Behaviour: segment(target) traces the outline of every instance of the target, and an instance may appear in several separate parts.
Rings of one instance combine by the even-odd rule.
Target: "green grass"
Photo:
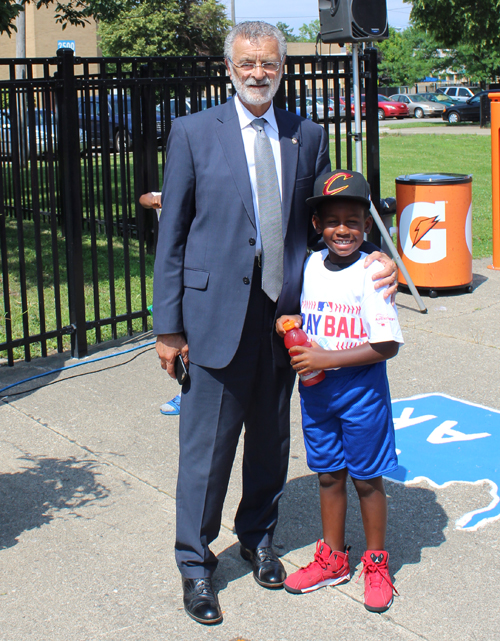
[[[396,196],[395,179],[401,175],[424,172],[472,174],[473,258],[482,258],[492,255],[492,212],[491,175],[491,143],[490,136],[445,134],[441,135],[421,134],[408,136],[388,135],[380,138],[381,197]]]
[[[7,254],[9,263],[9,283],[12,325],[12,335],[14,339],[23,337],[23,318],[19,266],[19,257],[16,221],[7,218],[6,225]],[[34,223],[30,221],[24,221],[23,228],[25,251],[29,333],[33,335],[39,333],[40,329]],[[43,297],[45,304],[45,326],[47,331],[56,329],[56,313],[54,276],[50,228],[44,227],[41,238],[43,273]],[[106,237],[99,235],[96,241],[99,311],[99,317],[104,318],[111,316],[110,291],[108,276],[108,253]],[[126,306],[123,239],[114,237],[113,242],[113,262],[115,273],[115,293],[116,315],[127,312]],[[95,309],[92,267],[91,238],[89,233],[83,233],[83,245],[86,317],[88,321],[95,319]],[[129,242],[131,303],[132,311],[141,310],[141,293],[139,261],[139,242],[132,239]],[[62,325],[69,325],[67,277],[65,240],[58,229],[57,246],[58,246],[60,286],[59,293],[61,299]],[[153,256],[146,255],[146,298],[148,303],[152,303]],[[112,330],[110,325],[101,326],[101,341],[112,339]],[[0,342],[6,341],[6,330],[4,312],[3,308],[0,320]],[[127,324],[123,322],[117,325],[117,336],[125,336],[127,332]],[[47,341],[47,353],[57,350],[56,338]],[[34,343],[31,347],[31,353],[33,357],[41,355],[40,344]],[[92,330],[86,334],[90,345],[96,342],[96,331]],[[142,321],[138,319],[132,322],[133,331],[142,331]],[[24,348],[15,348],[14,358],[24,358]],[[70,349],[70,336],[63,336],[63,349]],[[3,287],[2,276],[0,271],[0,291]],[[0,357],[6,357],[8,353],[0,351]]]
[[[473,258],[484,258],[492,255],[492,204],[491,181],[491,143],[490,136],[445,134],[427,134],[405,135],[389,134],[380,136],[381,197],[396,197],[395,179],[401,175],[420,173],[449,173],[472,174]],[[333,137],[331,137],[330,152],[334,167],[334,154]],[[363,145],[364,158],[363,167],[366,173],[366,145]],[[342,163],[345,167],[345,146],[342,146]],[[353,144],[353,165],[355,168],[355,153]]]

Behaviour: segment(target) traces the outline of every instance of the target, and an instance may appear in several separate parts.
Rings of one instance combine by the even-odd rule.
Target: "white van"
[[[467,87],[461,86],[452,86],[448,87],[444,87],[435,89],[437,93],[442,93],[461,102],[465,102],[471,98],[475,95],[473,91]]]

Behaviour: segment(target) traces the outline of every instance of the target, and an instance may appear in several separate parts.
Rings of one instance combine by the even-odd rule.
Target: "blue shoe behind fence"
[[[181,397],[182,396],[178,395],[172,399],[164,404],[160,408],[160,412],[165,415],[180,415],[180,409]]]

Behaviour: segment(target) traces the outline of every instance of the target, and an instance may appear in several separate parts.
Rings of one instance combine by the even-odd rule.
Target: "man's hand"
[[[398,270],[395,262],[384,253],[376,251],[368,255],[365,260],[364,267],[368,267],[373,261],[377,260],[384,265],[384,269],[373,275],[372,280],[376,281],[374,287],[378,289],[385,286],[388,286],[383,295],[385,299],[391,297],[391,301],[394,303],[398,285],[397,278],[398,274]]]
[[[156,350],[161,363],[161,367],[167,370],[167,372],[172,378],[176,378],[175,373],[175,358],[181,353],[185,364],[188,365],[189,361],[189,350],[188,345],[184,336],[182,333],[174,333],[172,334],[157,335]]]

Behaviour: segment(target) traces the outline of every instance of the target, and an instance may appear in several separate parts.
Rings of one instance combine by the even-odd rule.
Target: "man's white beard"
[[[272,79],[266,77],[260,81],[256,81],[254,78],[250,77],[244,82],[240,80],[236,73],[232,73],[232,82],[239,96],[243,102],[252,105],[261,105],[271,101],[274,97],[278,89],[281,78],[280,74],[278,74]],[[265,91],[252,89],[253,86],[265,86],[268,88]]]

